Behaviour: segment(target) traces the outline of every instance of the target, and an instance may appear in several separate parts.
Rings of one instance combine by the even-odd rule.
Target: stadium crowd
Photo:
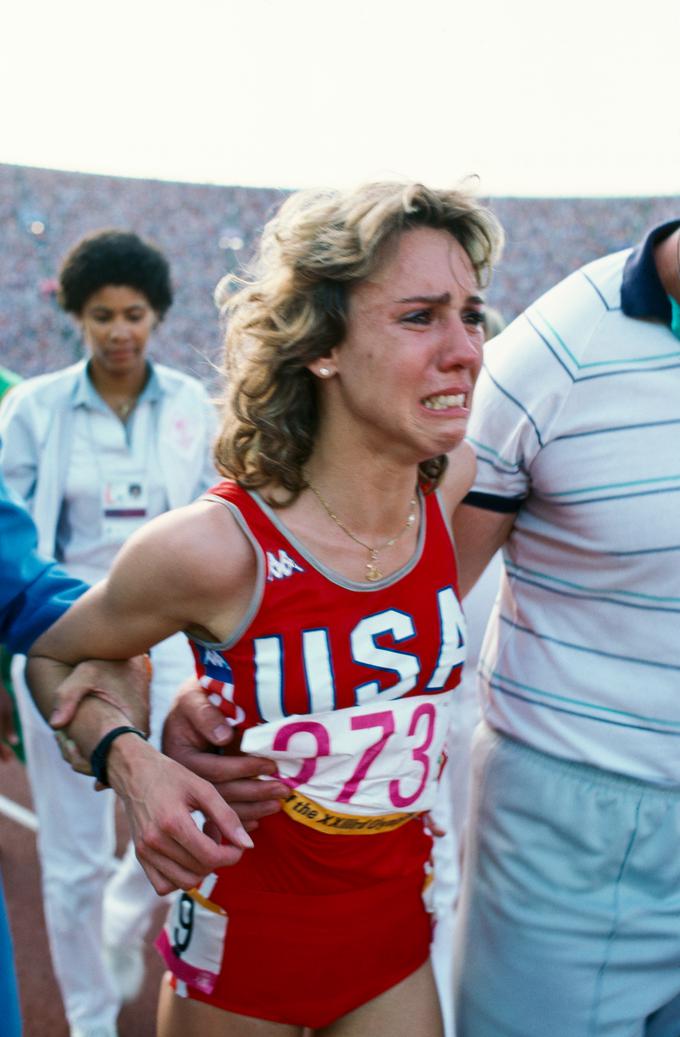
[[[680,1030],[677,918],[678,871],[667,877],[680,817],[680,783],[662,737],[680,731],[663,674],[680,669],[669,614],[678,611],[669,552],[677,552],[676,443],[680,324],[680,228],[674,199],[491,199],[488,213],[472,195],[380,183],[349,192],[290,198],[266,232],[258,278],[228,302],[229,407],[217,448],[220,471],[234,475],[198,504],[196,518],[151,522],[144,550],[128,543],[112,574],[33,646],[37,695],[47,695],[50,667],[94,657],[134,656],[175,631],[191,629],[202,687],[221,686],[221,711],[245,727],[244,752],[278,752],[297,712],[324,716],[335,741],[348,715],[335,690],[372,695],[405,707],[411,738],[422,707],[405,672],[395,688],[338,679],[328,637],[317,660],[317,633],[278,595],[291,573],[311,573],[319,603],[337,618],[337,583],[352,626],[350,663],[392,672],[375,637],[418,638],[432,721],[425,743],[409,749],[421,785],[412,797],[399,792],[404,763],[395,761],[388,796],[364,803],[358,816],[389,823],[389,838],[435,801],[423,798],[436,722],[444,743],[448,721],[431,699],[457,686],[464,636],[459,601],[483,571],[504,546],[504,574],[479,664],[485,716],[473,740],[470,820],[453,818],[452,832],[466,848],[454,946],[435,941],[422,900],[430,833],[413,824],[383,853],[350,853],[347,876],[325,864],[324,882],[298,893],[303,847],[316,877],[316,833],[292,834],[288,818],[314,830],[316,813],[353,798],[375,754],[373,742],[342,786],[308,785],[315,798],[298,801],[304,767],[280,791],[285,798],[243,861],[178,898],[158,944],[172,975],[161,994],[158,1034],[174,1037],[200,1023],[204,1034],[293,1033],[453,1035],[453,991],[458,1037],[540,1036],[550,1018],[554,1036],[644,1033],[646,1037],[674,1037]],[[166,435],[148,436],[145,469],[134,457],[132,431],[165,395],[143,351],[153,330],[155,358],[216,387],[219,333],[212,288],[226,274],[246,269],[257,236],[287,192],[126,180],[0,166],[0,206],[10,243],[0,256],[0,362],[24,376],[53,371],[82,356],[78,323],[91,359],[37,383],[80,377],[87,391],[65,397],[67,414],[82,406],[80,434],[103,523],[161,515],[141,503],[159,465],[149,460]],[[126,226],[157,243],[172,263],[176,305],[167,321],[150,287],[114,266],[70,303],[59,255],[75,234]],[[0,425],[4,477],[26,472],[13,458],[12,431],[21,445],[27,418],[55,432],[55,408],[47,397],[32,407],[32,382],[14,388]],[[201,706],[180,699],[181,740],[165,750],[179,761],[188,744],[220,786],[240,777],[197,722],[206,699],[196,687]],[[338,900],[334,942],[306,938],[308,900],[356,894],[356,872],[371,877],[371,916]],[[243,533],[267,558],[267,614],[221,610],[249,582],[260,595],[249,548],[238,563]],[[307,699],[284,702],[282,690],[303,688],[284,651],[272,657],[270,686],[262,662],[274,620],[302,648]],[[48,552],[69,564],[77,450],[60,450],[71,481]],[[314,947],[309,971],[334,982],[315,1000],[281,972],[282,961],[299,968],[297,942]],[[478,292],[503,240],[495,215],[506,228],[506,256],[488,295],[500,321],[526,313],[498,338]],[[433,898],[437,929],[452,938],[458,879],[455,839],[442,869],[452,878],[444,904]],[[69,1018],[71,1037],[114,1037],[122,985],[109,1019]],[[242,641],[252,648],[257,711],[249,724],[244,676],[221,679],[241,663]],[[332,510],[349,515],[351,498],[389,538],[360,539]],[[125,724],[106,733],[90,754],[93,774],[106,785],[106,752],[117,735],[144,733]],[[375,627],[365,659],[356,632],[406,612],[424,611],[405,636],[397,626]],[[125,468],[106,437],[93,440],[91,411],[103,409],[127,457]],[[354,972],[372,978],[387,950],[402,953],[369,990],[354,985]],[[282,915],[263,910],[253,893],[281,895]],[[217,918],[220,926],[216,961],[200,957]],[[429,559],[442,559],[453,584],[442,592]],[[485,345],[467,445],[459,446]],[[367,589],[386,594],[380,613],[365,614]],[[172,413],[180,447],[196,420]],[[42,449],[29,462],[52,479],[56,467]],[[275,488],[293,499],[267,498],[271,514],[252,491]],[[208,868],[159,886],[189,888]],[[417,470],[439,493],[418,499]],[[362,748],[354,737],[338,755],[353,762]],[[630,972],[646,968],[654,980],[632,988]],[[453,557],[446,515],[454,513],[458,562]],[[387,712],[358,714],[352,733],[377,725],[363,721]],[[201,394],[199,412],[210,411],[202,385],[174,371]],[[332,674],[333,707],[322,701],[327,672]],[[647,899],[656,935],[652,961],[647,921]],[[465,764],[470,731],[458,715]],[[229,559],[209,598],[217,559]],[[377,949],[346,920],[361,919]],[[298,578],[293,593],[313,612]],[[286,453],[299,438],[304,445],[292,463]],[[441,645],[420,638],[439,626]],[[436,599],[439,625],[423,610]],[[242,952],[258,948],[257,970]],[[295,863],[286,879],[284,845]],[[281,462],[280,483],[265,467]],[[441,459],[441,472],[417,467]],[[273,742],[249,740],[251,728]],[[305,536],[315,547],[306,566]],[[338,931],[350,950],[338,955]],[[592,849],[601,836],[603,865]],[[262,973],[264,945],[273,961]]]
[[[72,241],[91,230],[107,227],[129,227],[154,241],[169,258],[176,285],[175,305],[155,336],[154,351],[156,358],[214,385],[220,338],[212,291],[222,276],[247,262],[260,230],[288,192],[274,189],[196,185],[61,172],[0,164],[0,218],[3,228],[3,246],[0,250],[0,347],[3,365],[25,376],[56,370],[80,357],[80,342],[70,319],[59,310],[54,297],[58,261]],[[603,199],[492,199],[491,206],[505,228],[507,239],[503,263],[496,273],[488,299],[509,321],[545,290],[585,262],[623,247],[640,238],[647,228],[673,216],[676,204],[671,197]]]
[[[0,338],[3,365],[25,376],[56,370],[81,356],[81,343],[72,322],[55,302],[56,274],[61,256],[73,241],[93,230],[112,227],[130,228],[155,242],[168,256],[176,288],[174,309],[159,329],[155,345],[155,358],[211,382],[214,378],[213,366],[219,353],[219,329],[212,297],[216,283],[248,256],[264,223],[285,195],[275,190],[188,185],[78,174],[0,165],[0,217],[4,230],[0,261]]]

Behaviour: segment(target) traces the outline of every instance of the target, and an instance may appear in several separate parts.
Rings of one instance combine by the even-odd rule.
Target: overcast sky
[[[202,182],[275,186],[340,185],[378,176],[406,176],[445,186],[474,173],[484,194],[555,195],[680,194],[680,0],[568,0],[480,0],[464,3],[448,0],[13,0],[5,5],[0,36],[0,161],[90,172]]]

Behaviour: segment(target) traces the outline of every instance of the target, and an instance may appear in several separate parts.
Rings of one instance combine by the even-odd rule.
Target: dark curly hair
[[[80,316],[88,300],[95,292],[108,285],[128,286],[143,294],[161,320],[173,302],[173,295],[168,261],[158,249],[131,232],[110,229],[98,231],[86,236],[74,245],[63,260],[59,273],[58,301],[65,311]]]

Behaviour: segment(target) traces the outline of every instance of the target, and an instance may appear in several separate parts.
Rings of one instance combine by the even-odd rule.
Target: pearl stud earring
[[[319,368],[319,375],[324,378],[330,377],[331,373],[330,369],[324,366],[324,367]]]

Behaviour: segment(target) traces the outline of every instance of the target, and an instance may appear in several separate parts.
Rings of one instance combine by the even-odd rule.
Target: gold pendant
[[[371,561],[366,563],[366,577],[368,581],[374,582],[381,579],[383,575],[377,566]]]

